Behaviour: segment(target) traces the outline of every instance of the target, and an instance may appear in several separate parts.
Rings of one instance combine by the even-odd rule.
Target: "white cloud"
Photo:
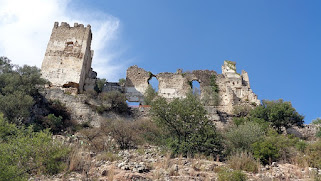
[[[112,45],[117,43],[120,25],[119,19],[110,15],[101,12],[89,13],[92,11],[86,10],[73,9],[70,5],[74,2],[70,0],[0,0],[0,56],[7,56],[15,64],[24,65],[22,64],[35,65],[40,67],[43,59],[47,44],[49,40],[52,28],[55,21],[62,22],[62,21],[70,23],[72,27],[74,21],[85,25],[90,24],[93,32],[93,37],[92,48],[95,52],[92,66],[94,70],[98,72],[98,76],[107,78],[109,80],[116,80],[120,77],[125,75],[126,63],[119,62],[121,55],[120,50],[114,50]],[[117,66],[115,63],[117,60]]]

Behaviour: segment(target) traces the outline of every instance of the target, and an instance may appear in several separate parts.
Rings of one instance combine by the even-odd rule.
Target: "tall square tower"
[[[83,92],[86,78],[90,77],[91,71],[91,66],[93,54],[91,47],[92,34],[90,24],[86,27],[82,24],[75,23],[74,27],[70,27],[70,25],[63,21],[59,27],[59,22],[55,22],[50,39],[48,44],[43,62],[41,67],[42,77],[50,81],[52,86],[57,87],[71,87],[78,88],[78,92]]]

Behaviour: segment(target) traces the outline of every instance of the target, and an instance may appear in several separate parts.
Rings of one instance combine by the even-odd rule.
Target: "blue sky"
[[[114,81],[125,76],[127,67],[135,64],[154,73],[163,72],[174,72],[179,68],[185,70],[210,69],[221,73],[220,68],[224,60],[236,61],[238,72],[244,69],[249,73],[251,86],[260,99],[275,100],[281,98],[292,103],[299,113],[305,115],[306,124],[321,115],[320,105],[321,99],[320,93],[321,84],[319,70],[321,66],[321,1],[315,0],[243,0],[205,0],[201,1],[191,0],[153,0],[99,0],[95,1],[83,0],[74,0],[66,1],[50,0],[60,13],[45,14],[43,21],[45,25],[42,37],[38,44],[45,44],[41,49],[40,54],[45,50],[54,21],[67,21],[72,24],[74,20],[84,24],[91,23],[93,30],[93,49],[96,51],[92,66],[97,69],[99,76]],[[43,54],[41,54],[30,62],[40,66]],[[0,23],[0,33],[2,27],[8,26],[8,24]],[[0,44],[0,54],[11,52],[2,50]],[[13,54],[11,60],[20,59]],[[35,4],[38,0],[32,0]]]

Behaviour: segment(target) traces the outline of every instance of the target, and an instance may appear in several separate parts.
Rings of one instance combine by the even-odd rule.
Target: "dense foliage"
[[[9,121],[15,123],[20,124],[27,119],[30,115],[30,110],[35,102],[33,97],[37,94],[39,86],[37,85],[43,85],[46,81],[39,76],[41,76],[40,71],[36,66],[31,67],[26,65],[22,67],[16,65],[12,65],[10,60],[5,57],[0,57],[0,110]]]
[[[260,123],[267,123],[277,130],[278,133],[282,133],[282,129],[284,128],[286,129],[292,126],[302,126],[304,122],[304,120],[303,122],[304,116],[300,115],[292,106],[291,102],[286,102],[281,99],[274,101],[263,100],[261,105],[256,107],[252,110],[248,108],[243,108],[243,109],[238,107],[234,111],[234,112],[238,117],[234,118],[234,122],[237,124],[241,124],[246,121],[252,121]]]
[[[216,129],[214,124],[207,119],[206,115],[206,111],[197,97],[189,93],[185,99],[176,99],[169,103],[163,98],[158,98],[152,103],[152,107],[151,112],[154,119],[161,127],[168,131],[168,143],[173,152],[176,153],[182,154],[185,156],[189,155],[193,155],[196,153],[202,153],[208,155],[216,155],[221,153],[222,149],[221,138]]]
[[[33,127],[23,127],[25,126],[17,127],[15,124],[9,123],[0,116],[0,176],[0,180],[26,180],[29,174],[42,173],[51,174],[55,174],[63,170],[65,166],[65,162],[68,156],[69,148],[64,146],[61,144],[52,140],[52,135],[48,130],[37,132],[33,132]]]

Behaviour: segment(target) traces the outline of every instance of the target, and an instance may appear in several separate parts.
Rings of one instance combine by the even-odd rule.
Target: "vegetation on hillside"
[[[100,159],[111,161],[119,159],[116,154],[119,150],[130,149],[137,149],[144,145],[155,145],[165,150],[169,150],[172,156],[194,157],[198,155],[203,155],[212,160],[219,159],[225,161],[230,168],[220,167],[216,170],[219,180],[245,180],[246,176],[241,170],[249,172],[258,173],[261,165],[267,165],[273,162],[281,162],[295,164],[305,167],[312,167],[321,169],[321,138],[311,142],[289,135],[283,134],[283,130],[292,126],[303,126],[303,116],[297,112],[290,102],[280,100],[272,101],[264,100],[260,106],[236,106],[234,112],[234,122],[223,130],[218,130],[213,122],[209,121],[204,106],[204,101],[198,96],[191,93],[184,98],[169,101],[158,96],[153,88],[149,87],[145,94],[145,104],[151,105],[150,118],[136,120],[123,118],[109,119],[102,123],[101,128],[94,128],[87,126],[77,131],[82,137],[82,143],[72,148],[53,139],[53,134],[72,133],[71,129],[75,131],[73,122],[65,106],[59,101],[43,101],[38,91],[47,82],[40,77],[40,70],[35,67],[25,66],[21,67],[11,64],[10,60],[0,56],[0,180],[27,180],[30,175],[41,174],[54,174],[64,171],[75,171],[84,173],[89,170],[80,156],[85,151],[102,154]],[[118,113],[127,113],[129,109],[127,105],[125,95],[117,91],[101,92],[106,80],[100,78],[97,83],[96,92],[86,94],[102,102],[101,106],[96,107],[98,114],[109,110]],[[46,108],[46,114],[36,115],[34,109],[41,107]],[[210,91],[217,96],[218,89],[214,83]],[[317,125],[321,124],[320,118],[312,122]],[[213,98],[213,106],[219,99]]]

